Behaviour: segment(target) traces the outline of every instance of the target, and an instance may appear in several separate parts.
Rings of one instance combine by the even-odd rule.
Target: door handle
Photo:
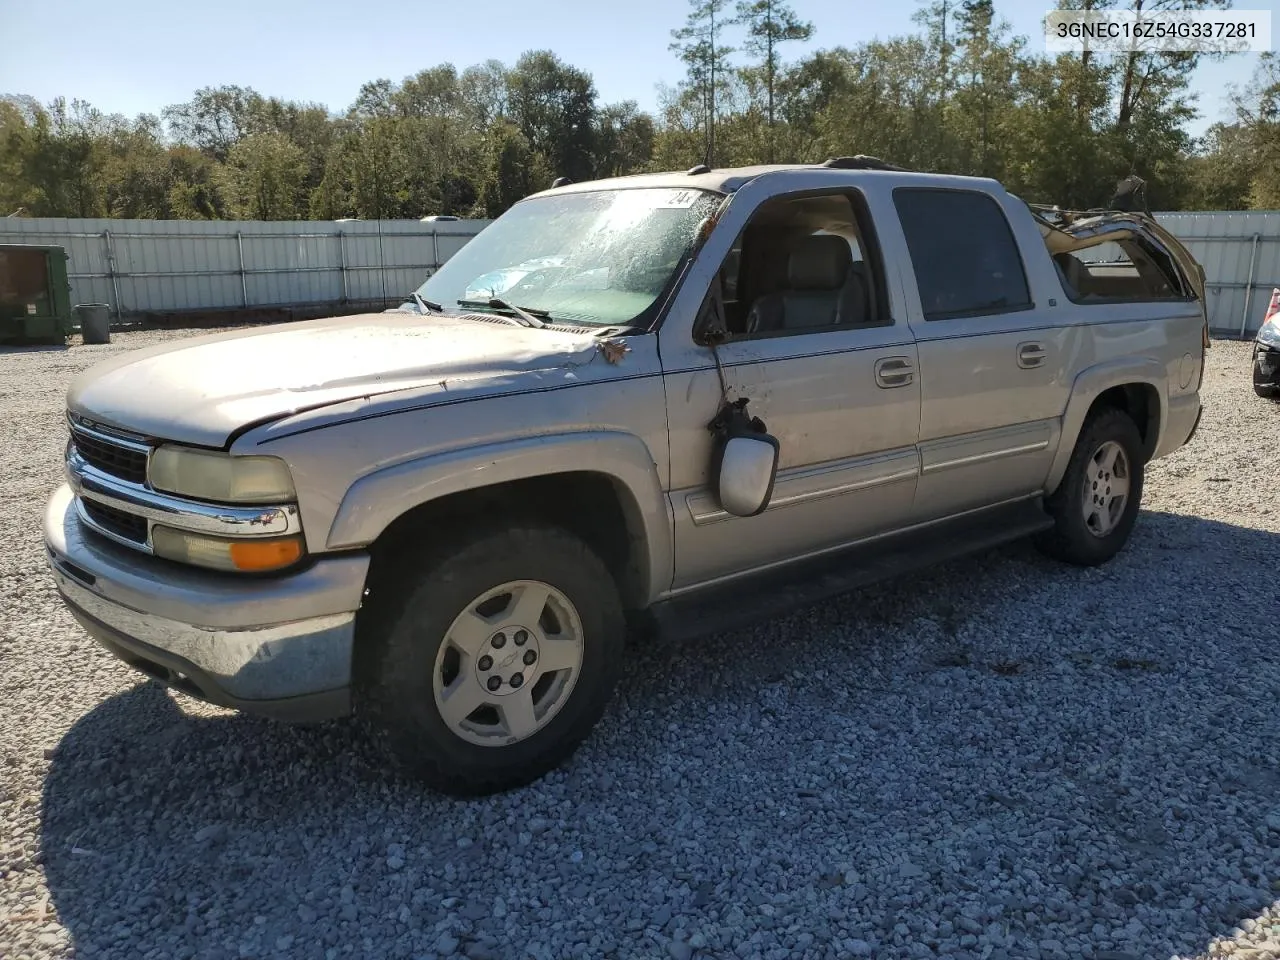
[[[914,379],[914,367],[910,359],[906,357],[888,357],[879,359],[875,364],[875,374],[877,385],[882,388],[888,389],[910,385]]]
[[[1019,367],[1026,369],[1038,367],[1043,363],[1047,355],[1043,344],[1036,342],[1025,342],[1018,345],[1017,359]]]

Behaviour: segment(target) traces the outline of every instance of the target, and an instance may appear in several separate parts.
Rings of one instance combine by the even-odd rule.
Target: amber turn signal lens
[[[302,557],[302,546],[300,538],[292,537],[287,539],[237,542],[230,544],[230,557],[236,569],[248,572],[272,570],[290,566]]]
[[[265,572],[287,568],[302,558],[305,550],[301,536],[255,539],[235,539],[207,536],[202,534],[156,525],[152,530],[152,545],[157,556],[176,561],[217,570],[247,572]]]

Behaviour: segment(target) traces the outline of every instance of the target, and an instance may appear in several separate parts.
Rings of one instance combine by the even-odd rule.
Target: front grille
[[[72,436],[75,449],[87,463],[101,471],[126,481],[138,484],[144,483],[146,479],[147,455],[140,451],[121,445],[113,443],[106,439],[73,430]]]
[[[81,504],[88,517],[97,525],[109,532],[138,544],[145,544],[147,540],[147,521],[143,518],[88,499],[82,499]]]

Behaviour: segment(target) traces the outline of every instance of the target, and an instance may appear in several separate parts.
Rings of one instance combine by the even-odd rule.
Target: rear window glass
[[[1163,254],[1131,239],[1107,241],[1069,253],[1058,253],[1053,259],[1065,292],[1076,303],[1104,303],[1182,299],[1193,296],[1182,280],[1176,266]]]
[[[997,314],[1031,307],[1029,288],[1017,245],[1003,212],[991,197],[974,191],[901,188],[894,191],[894,200],[905,234],[926,321]]]

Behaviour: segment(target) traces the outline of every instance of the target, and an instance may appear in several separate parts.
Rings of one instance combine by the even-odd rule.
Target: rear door
[[[1014,197],[956,181],[957,186],[897,186],[892,195],[908,255],[908,316],[918,346],[921,399],[919,446],[922,465],[913,518],[924,521],[1034,494],[1042,487],[1058,444],[1061,416],[1070,390],[1076,340],[1072,328],[1061,326],[1060,287],[1034,220]]]

